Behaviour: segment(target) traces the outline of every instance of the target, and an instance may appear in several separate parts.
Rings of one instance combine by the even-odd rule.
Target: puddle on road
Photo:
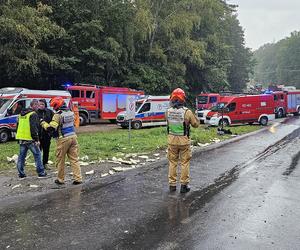
[[[204,207],[213,197],[235,181],[238,177],[238,165],[236,167],[224,173],[210,185],[203,189],[192,191],[186,194],[180,194],[177,192],[173,194],[168,193],[165,197],[160,211],[154,214],[153,217],[136,224],[134,228],[134,232],[128,234],[121,241],[117,240],[113,245],[117,248],[124,249],[130,249],[133,247],[136,249],[147,247],[147,249],[153,248],[169,234],[181,225],[189,223],[192,215]]]

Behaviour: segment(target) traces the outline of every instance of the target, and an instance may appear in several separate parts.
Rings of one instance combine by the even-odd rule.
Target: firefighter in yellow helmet
[[[185,93],[182,89],[178,88],[172,92],[170,99],[170,107],[167,111],[166,115],[168,127],[168,149],[169,171],[169,184],[170,192],[176,191],[177,173],[177,166],[180,158],[181,166],[181,175],[180,180],[181,186],[180,193],[185,193],[190,191],[188,185],[190,181],[189,171],[190,165],[191,154],[190,139],[190,125],[195,128],[199,126],[199,121],[193,113],[193,112],[184,106],[186,97]]]
[[[53,137],[57,139],[56,152],[56,165],[58,169],[58,177],[55,181],[56,184],[60,185],[64,184],[65,170],[65,156],[67,155],[70,161],[72,169],[74,181],[73,182],[74,185],[81,184],[82,182],[82,178],[81,171],[79,163],[78,148],[78,144],[74,126],[74,113],[68,109],[62,97],[56,97],[51,99],[50,106],[56,111],[50,123],[42,120],[40,125],[45,129],[53,133]]]

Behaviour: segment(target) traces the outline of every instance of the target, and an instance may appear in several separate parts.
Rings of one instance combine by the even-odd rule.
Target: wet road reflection
[[[1,203],[0,210],[1,232],[1,249],[9,246],[13,249],[58,249],[173,249],[192,248],[198,249],[203,243],[206,247],[217,246],[222,247],[221,238],[229,244],[226,228],[232,228],[231,235],[234,231],[234,224],[243,229],[241,220],[248,216],[251,218],[250,225],[255,219],[255,214],[246,211],[260,204],[261,197],[274,186],[274,182],[283,181],[279,178],[296,178],[298,173],[299,149],[299,119],[292,119],[282,125],[278,125],[268,130],[225,146],[208,151],[195,153],[191,165],[192,191],[186,195],[168,193],[167,176],[167,163],[158,164],[148,169],[140,169],[101,180],[103,183],[88,183],[81,186],[55,191],[54,193],[33,198],[14,205],[5,206]]]

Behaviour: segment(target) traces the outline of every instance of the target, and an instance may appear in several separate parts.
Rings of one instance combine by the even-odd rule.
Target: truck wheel
[[[268,118],[264,116],[263,118],[262,116],[259,122],[262,126],[266,126],[268,123]]]
[[[282,109],[279,109],[277,115],[278,118],[280,118],[284,117],[284,113]]]
[[[222,122],[224,127],[225,126],[229,126],[229,122],[228,119],[221,119],[219,122],[219,126],[222,126]]]
[[[88,119],[86,114],[82,113],[79,114],[80,122],[80,126],[83,126],[87,124]]]
[[[10,131],[6,129],[2,129],[1,131],[0,129],[0,141],[1,143],[5,143],[5,142],[9,141],[9,140],[11,136]]]
[[[139,121],[134,121],[132,125],[133,128],[136,129],[140,129],[142,127],[142,123]]]

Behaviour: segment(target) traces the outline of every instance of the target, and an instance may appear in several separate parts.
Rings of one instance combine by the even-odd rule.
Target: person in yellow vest
[[[199,126],[199,121],[190,109],[189,109],[184,106],[186,97],[185,93],[182,89],[178,88],[172,92],[170,99],[170,107],[166,113],[168,136],[168,154],[167,154],[169,162],[169,184],[170,192],[176,191],[177,175],[177,167],[180,158],[181,166],[181,175],[180,180],[181,186],[180,193],[186,193],[190,191],[188,185],[190,181],[190,176],[189,172],[190,166],[190,161],[192,156],[191,152],[190,131],[190,125],[195,128]]]
[[[77,129],[80,125],[80,118],[79,113],[78,102],[73,102],[73,106],[74,118],[74,124]]]
[[[31,101],[30,108],[22,110],[18,118],[16,138],[18,141],[20,146],[20,150],[18,159],[17,164],[17,168],[20,178],[25,178],[26,176],[24,169],[26,156],[29,149],[31,151],[34,157],[36,168],[37,173],[39,178],[43,178],[47,176],[43,166],[41,156],[41,152],[39,146],[40,142],[39,141],[39,120],[38,116],[36,112],[38,108],[38,100],[35,99]]]
[[[53,97],[50,102],[50,106],[56,111],[50,123],[48,123],[45,121],[41,120],[41,126],[46,130],[53,133],[53,137],[56,138],[56,165],[58,169],[58,176],[54,183],[60,185],[64,184],[65,172],[65,156],[67,155],[70,161],[72,169],[74,179],[73,184],[77,185],[82,183],[82,178],[81,171],[79,163],[79,158],[78,154],[79,148],[75,131],[74,122],[74,114],[66,105],[62,97]]]

